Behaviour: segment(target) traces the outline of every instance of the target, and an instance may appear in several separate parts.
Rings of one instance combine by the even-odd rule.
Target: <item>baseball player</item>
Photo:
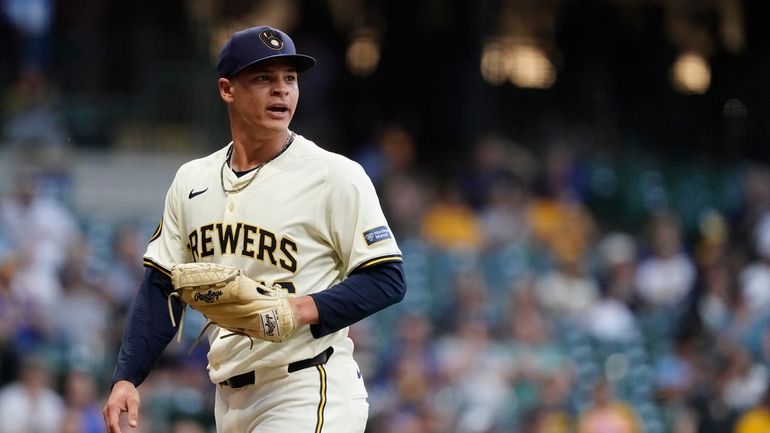
[[[218,58],[219,94],[228,107],[232,141],[210,155],[181,165],[168,191],[162,221],[150,241],[144,259],[146,273],[128,319],[113,376],[113,386],[102,412],[109,432],[120,433],[119,420],[126,411],[130,427],[139,425],[139,387],[177,331],[186,302],[206,305],[239,290],[277,300],[265,314],[231,316],[233,324],[209,328],[208,374],[216,387],[215,419],[218,432],[364,432],[368,412],[367,393],[353,354],[353,343],[347,336],[349,325],[403,299],[406,288],[400,251],[384,217],[371,181],[359,165],[340,155],[324,150],[289,128],[299,97],[298,74],[314,66],[315,58],[297,53],[292,39],[279,29],[263,26],[237,31],[224,45]],[[185,266],[205,265],[206,278],[213,275],[227,279],[213,290],[197,287],[194,296],[174,296],[183,285],[195,285],[201,274],[185,274]],[[251,290],[261,283],[273,289]]]

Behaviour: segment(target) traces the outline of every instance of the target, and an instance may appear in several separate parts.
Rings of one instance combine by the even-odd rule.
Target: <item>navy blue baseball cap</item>
[[[314,66],[316,62],[313,57],[296,53],[296,48],[291,38],[281,30],[267,26],[259,26],[235,32],[225,44],[219,54],[217,69],[220,77],[231,78],[245,68],[265,60],[276,58],[289,58],[295,63],[298,72],[302,72]]]

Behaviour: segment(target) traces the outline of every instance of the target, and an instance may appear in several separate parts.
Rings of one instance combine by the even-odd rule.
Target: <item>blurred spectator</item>
[[[702,269],[700,273],[700,285],[701,293],[697,301],[696,307],[698,318],[708,332],[719,334],[727,332],[731,322],[734,320],[733,315],[737,311],[736,302],[736,279],[725,263],[717,262],[710,266]]]
[[[739,285],[742,295],[750,309],[753,317],[758,318],[768,314],[770,310],[770,212],[758,220],[754,230],[755,259],[751,261],[740,271],[739,280]]]
[[[402,320],[398,325],[398,332],[392,342],[382,348],[382,352],[379,357],[378,369],[373,377],[373,383],[386,384],[402,364],[414,366],[422,371],[421,378],[429,384],[434,383],[438,373],[438,365],[435,350],[433,346],[433,326],[428,316],[423,313],[415,312],[403,315]],[[409,358],[411,362],[402,362],[402,358]]]
[[[59,167],[65,164],[69,157],[70,145],[63,115],[60,111],[57,91],[49,80],[42,72],[35,70],[25,70],[16,80],[4,95],[2,110],[3,114],[2,137],[11,149],[23,151],[35,155],[43,162]]]
[[[481,247],[483,238],[480,223],[478,217],[471,207],[465,202],[459,189],[452,181],[445,184],[437,191],[422,221],[422,236],[429,242],[438,247],[450,250],[469,251],[478,251]]]
[[[25,313],[23,307],[13,295],[10,289],[10,280],[14,271],[13,268],[14,265],[12,257],[0,256],[0,387],[15,379],[17,374],[16,367],[18,354],[15,349],[16,338],[18,330],[21,324]]]
[[[587,330],[592,337],[600,341],[620,343],[632,341],[636,337],[640,335],[640,331],[634,314],[623,301],[622,295],[614,288],[589,307],[586,313],[586,326]]]
[[[474,269],[470,270],[457,272],[451,280],[451,287],[448,287],[449,292],[443,309],[438,314],[437,322],[442,324],[441,330],[452,332],[461,326],[463,322],[477,318],[493,324],[495,317],[494,306],[489,300],[488,288],[482,274]]]
[[[765,391],[760,401],[740,416],[735,426],[734,433],[762,433],[770,431],[770,387]]]
[[[669,350],[656,356],[656,362],[653,366],[654,370],[654,385],[656,397],[667,406],[679,408],[694,390],[698,382],[699,362],[698,340],[695,335],[688,333],[678,335]]]
[[[466,165],[469,167],[467,171],[458,176],[462,180],[461,187],[466,201],[476,210],[484,209],[489,203],[492,194],[492,190],[499,186],[510,182],[514,179],[508,149],[508,143],[499,137],[493,136],[487,136],[481,138],[473,148],[472,162]]]
[[[9,369],[3,368],[3,373],[15,374],[14,368],[18,357],[35,350],[49,343],[52,336],[48,312],[43,310],[33,300],[19,295],[17,291],[12,289],[18,272],[18,257],[7,257],[2,265],[0,279],[0,323],[6,323],[8,327],[3,330],[2,340],[3,357],[9,364]]]
[[[607,292],[614,291],[629,303],[633,301],[634,291],[634,281],[638,251],[636,241],[632,235],[625,232],[614,231],[607,233],[600,237],[595,248],[597,255],[596,272],[603,288]]]
[[[443,392],[452,396],[454,404],[454,415],[449,425],[454,425],[454,433],[474,433],[487,432],[495,426],[499,413],[504,410],[505,398],[508,392],[507,380],[510,368],[510,358],[502,346],[492,338],[488,323],[481,318],[472,317],[458,324],[459,328],[453,333],[445,336],[436,343],[441,375],[448,387]]]
[[[75,409],[66,408],[63,415],[59,430],[58,429],[57,433],[82,433],[83,423],[83,416],[81,412]]]
[[[85,370],[71,369],[64,375],[63,394],[67,415],[65,418],[74,423],[73,427],[70,431],[73,433],[103,433],[103,419],[101,411],[101,403],[97,400],[98,396],[97,384],[90,372]]]
[[[580,413],[577,425],[577,433],[603,433],[607,432],[618,433],[642,433],[641,421],[632,406],[616,397],[610,383],[605,380],[599,380],[593,390],[592,399],[587,408]]]
[[[651,255],[642,258],[638,266],[636,285],[638,293],[645,305],[652,308],[663,307],[682,308],[682,304],[691,293],[695,281],[696,271],[693,261],[685,251],[683,235],[677,215],[670,213],[660,213],[651,217],[650,224]]]
[[[431,433],[448,432],[453,430],[447,429],[436,429],[433,425],[433,417],[428,409],[424,409],[417,411],[403,411],[395,413],[386,420],[370,419],[367,425],[367,429],[371,427],[372,431],[384,433]]]
[[[681,414],[686,417],[691,416],[696,426],[694,431],[698,433],[731,432],[740,413],[733,408],[729,407],[724,400],[722,390],[724,386],[724,373],[719,370],[722,364],[715,363],[710,366],[712,370],[702,372],[702,383],[689,400],[689,405],[692,409],[691,414]]]
[[[544,196],[563,198],[569,197],[575,201],[585,203],[587,194],[587,174],[579,157],[576,150],[576,143],[568,143],[557,140],[546,148],[542,158],[542,170],[536,178],[535,188],[537,193]]]
[[[770,367],[770,319],[766,319],[758,328],[759,328],[756,333],[756,346],[752,345],[748,346],[757,360],[765,365]]]
[[[522,433],[569,433],[573,431],[573,424],[571,418],[565,413],[558,411],[554,411],[538,407],[534,407],[525,413],[519,425],[519,431]]]
[[[587,317],[586,315],[599,298],[600,293],[598,281],[588,272],[587,267],[578,257],[568,260],[564,258],[556,264],[555,268],[545,271],[536,277],[535,286],[536,294],[541,304],[551,318],[557,322],[567,322],[573,324],[584,324]]]
[[[22,361],[18,380],[0,388],[0,433],[16,433],[55,432],[59,430],[64,412],[64,402],[60,395],[51,387],[52,371],[48,360],[36,354],[25,357]]]
[[[377,132],[374,142],[362,147],[354,159],[361,164],[375,185],[382,203],[383,210],[387,216],[390,227],[397,237],[405,239],[419,237],[421,229],[421,223],[428,199],[425,182],[420,169],[416,164],[416,145],[414,136],[407,128],[399,124],[387,124]]]
[[[67,364],[79,368],[87,368],[99,371],[106,366],[106,362],[111,349],[106,346],[114,317],[112,308],[108,301],[101,283],[89,268],[90,264],[88,246],[85,242],[80,242],[78,248],[73,250],[67,263],[60,274],[63,289],[62,296],[56,307],[47,318],[52,329],[56,330],[56,337],[66,349],[62,355]]]
[[[200,421],[190,418],[181,418],[173,422],[169,431],[171,433],[206,433],[205,427]]]
[[[484,246],[491,250],[499,250],[528,242],[531,230],[527,216],[529,193],[525,185],[517,180],[510,179],[497,182],[489,187],[488,198],[485,205],[479,212],[479,219],[484,236]]]
[[[398,418],[399,414],[418,414],[427,410],[434,395],[441,386],[438,359],[432,339],[432,325],[427,316],[420,313],[405,314],[398,326],[398,334],[394,340],[380,349],[378,368],[372,379],[370,398],[371,406],[370,415],[374,418]]]
[[[414,175],[417,169],[415,165],[415,139],[411,132],[403,126],[398,124],[388,124],[379,130],[373,143],[362,147],[354,159],[361,164],[378,189],[386,185],[392,176],[403,175]]]
[[[142,400],[147,402],[148,416],[144,422],[150,426],[150,431],[167,431],[176,420],[181,418],[192,419],[206,425],[213,425],[214,419],[214,398],[213,385],[207,376],[205,367],[200,364],[200,360],[196,358],[189,358],[183,354],[175,358],[166,357],[160,362],[164,363],[143,383]]]
[[[50,59],[50,52],[49,39],[54,12],[54,0],[4,0],[0,3],[4,15],[8,18],[22,38],[22,56],[20,70],[44,71],[47,67]]]
[[[553,163],[558,167],[557,172],[546,176],[545,184],[540,189],[535,191],[535,196],[529,203],[527,214],[534,240],[544,249],[544,253],[553,261],[566,261],[571,262],[583,260],[588,253],[597,234],[597,225],[591,211],[563,178],[565,174],[561,173],[561,163]]]
[[[142,257],[146,248],[146,237],[143,237],[138,229],[130,225],[125,225],[116,229],[112,238],[112,249],[114,256],[110,262],[109,271],[106,276],[105,287],[110,300],[119,311],[129,306],[139,286],[144,275],[144,269],[142,265]]]
[[[723,392],[723,399],[728,406],[738,411],[746,411],[759,402],[768,388],[768,367],[755,361],[748,350],[738,345],[734,345],[727,355],[725,368],[727,376]]]
[[[508,326],[501,340],[510,360],[509,375],[512,396],[508,400],[512,403],[504,409],[504,417],[507,423],[514,421],[517,414],[525,414],[535,408],[539,408],[552,414],[564,414],[567,409],[566,405],[569,395],[570,386],[574,380],[571,362],[559,340],[555,338],[555,325],[543,311],[531,287],[524,286],[512,293]]]
[[[755,337],[758,327],[764,325],[763,321],[757,319],[754,309],[744,297],[739,289],[734,291],[733,296],[733,300],[728,318],[729,320],[726,325],[723,332],[719,334],[719,341],[720,345],[742,345],[746,347],[750,347]],[[730,351],[727,349],[719,349],[722,351]]]
[[[662,212],[651,216],[648,222],[649,238],[649,252],[643,255],[638,263],[635,280],[636,294],[640,302],[638,312],[639,320],[653,356],[670,351],[675,336],[684,325],[694,292],[697,270],[693,261],[685,249],[683,236],[678,215],[668,212]]]
[[[595,235],[595,224],[589,211],[582,203],[566,199],[552,199],[540,197],[532,200],[527,213],[529,224],[532,228],[533,238],[542,246],[547,257],[553,260],[573,261],[582,260],[590,248],[592,240]]]
[[[730,245],[728,222],[724,216],[716,210],[709,209],[701,219],[699,225],[699,238],[696,242],[696,248],[695,253],[696,265],[701,268],[711,266],[728,258]]]
[[[428,189],[420,177],[401,174],[390,175],[388,182],[378,187],[378,193],[383,207],[383,211],[387,217],[389,225],[394,234],[398,238],[406,240],[411,239],[417,239],[421,236],[422,222],[425,217],[429,203]]]
[[[741,187],[742,199],[741,205],[732,222],[732,229],[735,234],[735,246],[747,256],[751,256],[751,250],[755,245],[755,232],[758,221],[770,211],[770,167],[759,163],[750,163],[742,171],[743,175]]]
[[[17,266],[10,286],[19,299],[31,303],[42,311],[47,312],[60,300],[62,290],[58,274],[66,260],[71,248],[80,235],[76,221],[72,213],[57,200],[46,195],[40,189],[40,177],[33,174],[20,175],[13,195],[0,198],[0,225],[4,226],[10,237],[10,242],[17,259]]]
[[[599,254],[599,268],[598,273],[602,286],[603,296],[591,306],[586,316],[586,326],[590,335],[600,341],[617,342],[628,342],[640,335],[640,329],[635,315],[630,306],[633,302],[634,290],[633,286],[636,267],[636,243],[632,236],[625,233],[609,233],[600,240],[597,247]]]

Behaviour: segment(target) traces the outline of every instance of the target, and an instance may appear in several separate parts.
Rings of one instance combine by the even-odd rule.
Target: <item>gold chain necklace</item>
[[[293,141],[296,134],[289,130],[289,134],[285,143],[279,152],[269,159],[261,163],[253,169],[254,172],[250,179],[242,186],[234,189],[226,189],[224,182],[224,174],[225,168],[230,160],[233,148],[233,144],[228,150],[227,155],[220,170],[220,181],[222,190],[227,194],[240,192],[249,186],[257,175],[261,168],[282,154],[289,146]]]

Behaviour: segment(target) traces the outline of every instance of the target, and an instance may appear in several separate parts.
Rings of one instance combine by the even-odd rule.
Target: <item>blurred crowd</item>
[[[408,128],[395,124],[384,126],[352,155],[371,177],[403,253],[409,290],[404,301],[350,327],[370,395],[369,433],[752,433],[770,430],[770,331],[770,167],[755,163],[736,164],[727,176],[709,177],[709,170],[682,171],[684,189],[668,196],[658,170],[636,171],[567,142],[533,149],[496,136],[479,137],[462,169],[443,172],[419,159],[419,144]],[[141,215],[119,221],[96,220],[70,205],[67,137],[55,108],[56,96],[43,72],[49,53],[50,0],[6,0],[2,4],[23,42],[19,69],[2,75],[17,77],[3,95],[3,151],[24,150],[13,164],[13,182],[0,197],[0,433],[92,433],[104,431],[101,413],[127,312],[143,275],[141,256],[159,215]],[[140,387],[144,419],[133,432],[212,433],[214,386],[207,379],[205,342],[187,353],[204,319],[190,311],[182,342],[172,342],[149,378]]]
[[[733,179],[739,199],[722,209],[704,205],[693,224],[671,200],[651,200],[638,225],[622,220],[622,208],[600,213],[595,206],[598,189],[586,181],[588,160],[560,143],[535,154],[499,137],[480,138],[466,169],[450,176],[428,175],[413,162],[415,143],[402,127],[385,128],[379,139],[379,151],[364,152],[360,160],[376,181],[386,213],[403,249],[410,290],[404,303],[353,329],[367,356],[372,402],[372,432],[673,432],[755,432],[768,428],[768,362],[770,358],[770,193],[770,170],[759,164],[741,165]]]
[[[370,433],[633,433],[758,432],[770,425],[770,393],[767,386],[770,346],[770,168],[755,164],[740,167],[738,207],[703,209],[696,225],[686,224],[676,207],[650,208],[636,227],[597,213],[593,204],[596,193],[582,181],[585,162],[567,146],[554,146],[535,153],[497,136],[480,138],[463,172],[433,174],[416,160],[418,144],[406,128],[390,124],[353,156],[370,174],[403,252],[409,287],[405,301],[352,326],[350,331],[370,392]],[[66,203],[66,173],[31,169],[0,201],[0,432],[103,432],[101,410],[127,312],[142,277],[141,257],[152,230],[145,217],[130,221],[93,221]],[[192,323],[180,342],[171,342],[157,368],[141,387],[144,421],[135,432],[212,432],[213,385],[207,379],[205,343],[186,353],[199,328]],[[203,322],[193,311],[189,320]]]

